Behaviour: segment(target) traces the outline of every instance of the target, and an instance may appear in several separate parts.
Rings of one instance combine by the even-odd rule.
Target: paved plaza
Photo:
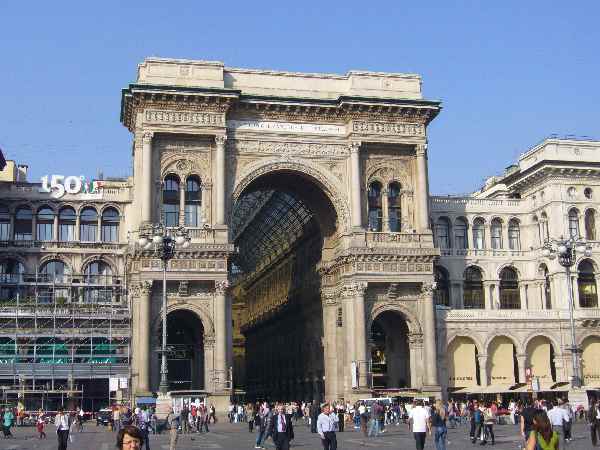
[[[209,434],[180,435],[177,448],[182,450],[193,449],[215,449],[244,450],[254,448],[254,433],[249,433],[246,424],[226,424],[215,425]],[[350,450],[364,448],[414,449],[414,443],[405,426],[388,426],[386,433],[377,438],[365,439],[356,431],[338,433],[338,448]],[[68,445],[70,450],[82,449],[89,450],[109,450],[115,447],[115,434],[108,432],[105,428],[87,424],[85,432],[75,434],[73,442]],[[50,426],[48,430],[48,439],[41,441],[34,437],[34,428],[20,428],[16,430],[14,439],[0,441],[0,449],[13,450],[37,449],[42,450],[56,449],[57,445],[54,432],[54,427]],[[494,448],[499,450],[518,449],[517,428],[512,426],[496,426],[497,439]],[[293,448],[319,450],[321,446],[317,435],[311,434],[306,427],[298,423],[296,430],[296,440],[291,444]],[[467,440],[468,429],[464,426],[454,430],[449,430],[449,449],[463,449],[476,448]],[[587,426],[583,424],[576,424],[574,431],[575,440],[567,448],[575,450],[591,449]],[[151,449],[168,449],[168,434],[151,436]],[[435,449],[433,441],[429,436],[425,448]],[[273,443],[269,441],[266,446],[267,449],[274,449]]]

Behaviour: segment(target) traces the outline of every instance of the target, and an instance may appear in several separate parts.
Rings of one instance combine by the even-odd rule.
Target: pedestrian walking
[[[335,431],[338,425],[339,419],[337,415],[331,412],[330,405],[326,403],[323,405],[321,414],[317,417],[317,431],[321,439],[321,442],[324,450],[337,450],[337,440]]]
[[[181,424],[182,430],[182,434],[188,434],[189,432],[189,417],[190,411],[187,404],[185,402],[184,404],[180,414]]]
[[[169,450],[175,450],[178,439],[179,417],[175,413],[173,408],[170,408],[169,414],[167,416],[167,423],[170,429],[170,435]]]
[[[8,438],[12,437],[12,434],[10,430],[14,422],[14,416],[10,408],[5,408],[3,411],[2,418],[2,422],[4,438]]]
[[[211,418],[212,418],[213,422],[213,424],[217,422],[215,405],[211,404],[209,410],[209,423]]]
[[[485,445],[489,437],[491,440],[491,444],[495,446],[495,441],[494,426],[496,422],[496,410],[493,403],[487,403],[487,404],[483,412],[484,429],[481,444]]]
[[[552,427],[552,430],[558,434],[559,438],[562,436],[563,442],[567,443],[567,437],[565,431],[565,423],[568,423],[570,421],[570,417],[566,411],[566,410],[558,406],[556,402],[550,404],[551,408],[547,411],[547,415]]]
[[[310,417],[311,433],[317,433],[317,421],[320,411],[319,412],[319,407],[316,401],[312,401],[310,408]]]
[[[117,442],[116,447],[120,450],[137,450],[141,449],[146,439],[140,429],[132,425],[121,428],[117,434]]]
[[[36,427],[38,434],[39,439],[46,439],[46,434],[44,430],[45,426],[45,423],[44,414],[41,408],[38,412],[38,414],[36,422]]]
[[[447,426],[447,411],[443,404],[441,400],[436,400],[434,407],[433,407],[430,420],[431,424],[431,428],[433,433],[436,450],[446,450]]]
[[[542,410],[538,410],[534,413],[533,420],[533,428],[527,440],[526,450],[536,450],[540,449],[545,450],[559,450],[559,436],[557,432],[552,430],[552,426],[546,412]]]
[[[417,400],[414,407],[411,410],[409,416],[409,430],[412,430],[416,445],[416,450],[423,450],[425,445],[427,431],[431,434],[429,414],[423,405],[423,400]]]
[[[588,410],[587,417],[590,428],[591,442],[594,447],[598,445],[598,441],[600,437],[600,407],[599,403],[594,400],[591,404]]]
[[[150,450],[149,436],[150,418],[145,404],[138,413],[136,422],[144,441],[146,450]]]
[[[58,450],[66,450],[68,445],[69,437],[69,433],[72,422],[70,416],[64,412],[64,410],[61,406],[58,410],[54,423],[56,427],[58,444]]]
[[[338,425],[338,429],[339,433],[344,431],[345,419],[345,409],[343,403],[341,403],[337,405]]]
[[[284,410],[283,404],[278,404],[276,407],[276,411],[271,421],[271,435],[272,435],[276,450],[289,450],[290,442],[294,439],[294,435],[291,414],[287,414]]]

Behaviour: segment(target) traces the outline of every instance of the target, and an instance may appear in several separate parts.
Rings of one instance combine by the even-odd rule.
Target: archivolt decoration
[[[403,191],[412,191],[412,187],[411,178],[407,170],[406,163],[404,160],[394,160],[369,164],[366,170],[366,183],[367,187],[371,182],[376,180],[380,182],[385,189],[388,186],[390,182],[396,181],[400,183]]]
[[[373,307],[368,317],[367,329],[370,330],[373,322],[382,312],[391,311],[400,314],[406,321],[410,334],[422,334],[422,329],[419,321],[416,316],[411,310],[401,303],[393,302],[378,302]]]
[[[81,265],[81,273],[83,273],[88,265],[94,262],[102,262],[108,265],[112,271],[113,275],[117,275],[118,273],[117,266],[115,262],[112,258],[107,257],[104,255],[93,255],[84,259]]]
[[[178,310],[184,310],[192,314],[195,314],[201,322],[203,326],[204,338],[214,337],[215,333],[214,323],[209,313],[205,309],[198,305],[186,302],[178,302],[167,305],[167,315]],[[157,335],[162,324],[162,307],[161,310],[157,312],[152,322],[152,329],[154,330],[154,334]]]
[[[486,354],[486,349],[477,336],[473,330],[469,330],[465,329],[466,330],[462,330],[456,331],[451,334],[447,335],[446,343],[448,348],[457,338],[467,338],[473,341],[479,355]]]
[[[210,182],[211,178],[210,155],[208,152],[200,152],[196,154],[168,153],[161,161],[161,180],[168,174],[176,174],[183,184],[188,176],[194,174],[198,175],[201,179],[203,185]]]
[[[335,208],[340,225],[345,229],[348,229],[350,221],[349,207],[347,203],[346,195],[336,187],[340,182],[333,176],[324,172],[319,168],[305,161],[269,160],[259,160],[245,167],[244,172],[236,177],[235,187],[232,194],[232,205],[236,202],[244,190],[255,180],[261,176],[268,173],[283,170],[288,170],[307,175],[314,179],[331,201]]]

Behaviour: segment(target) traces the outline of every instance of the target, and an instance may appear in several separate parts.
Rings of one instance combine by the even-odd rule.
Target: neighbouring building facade
[[[244,391],[248,399],[354,399],[382,392],[439,396],[448,393],[517,391],[528,366],[549,390],[569,378],[568,306],[562,267],[542,257],[540,247],[546,238],[578,232],[592,243],[595,254],[574,266],[577,333],[583,353],[584,375],[588,387],[598,385],[600,332],[595,275],[597,267],[595,217],[598,142],[549,139],[525,154],[505,175],[490,180],[482,190],[466,198],[429,196],[427,126],[441,110],[439,102],[424,100],[418,75],[362,72],[334,75],[229,68],[218,62],[149,58],[139,65],[136,81],[123,90],[121,120],[133,135],[133,175],[127,180],[103,180],[77,191],[74,179],[64,180],[67,193],[39,192],[43,185],[18,180],[20,166],[11,180],[0,181],[0,252],[2,313],[0,379],[26,384],[50,378],[77,385],[79,380],[126,378],[127,394],[140,398],[157,391],[160,378],[159,352],[162,330],[162,264],[152,249],[138,246],[139,232],[152,222],[169,228],[186,227],[192,244],[177,251],[167,267],[167,315],[169,384],[173,391],[203,391],[223,410],[235,388]]]

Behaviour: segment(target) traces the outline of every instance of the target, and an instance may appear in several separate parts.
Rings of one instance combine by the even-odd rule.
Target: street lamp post
[[[592,249],[590,245],[576,237],[572,237],[568,239],[548,240],[543,247],[543,256],[553,259],[558,256],[558,263],[565,268],[567,279],[567,283],[569,303],[569,309],[571,340],[572,369],[573,373],[571,384],[572,388],[580,388],[582,385],[582,379],[580,371],[579,350],[577,345],[574,316],[574,310],[573,289],[571,275],[571,268],[575,263],[577,253],[583,254],[588,257],[591,256]]]
[[[163,395],[168,392],[169,386],[167,377],[168,373],[167,362],[167,298],[166,290],[167,284],[167,271],[168,261],[172,259],[175,255],[176,247],[180,247],[187,248],[190,244],[190,238],[187,229],[183,227],[166,228],[163,224],[154,224],[140,230],[138,243],[143,250],[153,250],[155,255],[163,261],[163,281],[162,304],[162,343],[159,351],[161,354],[161,378],[159,386],[159,390]]]

